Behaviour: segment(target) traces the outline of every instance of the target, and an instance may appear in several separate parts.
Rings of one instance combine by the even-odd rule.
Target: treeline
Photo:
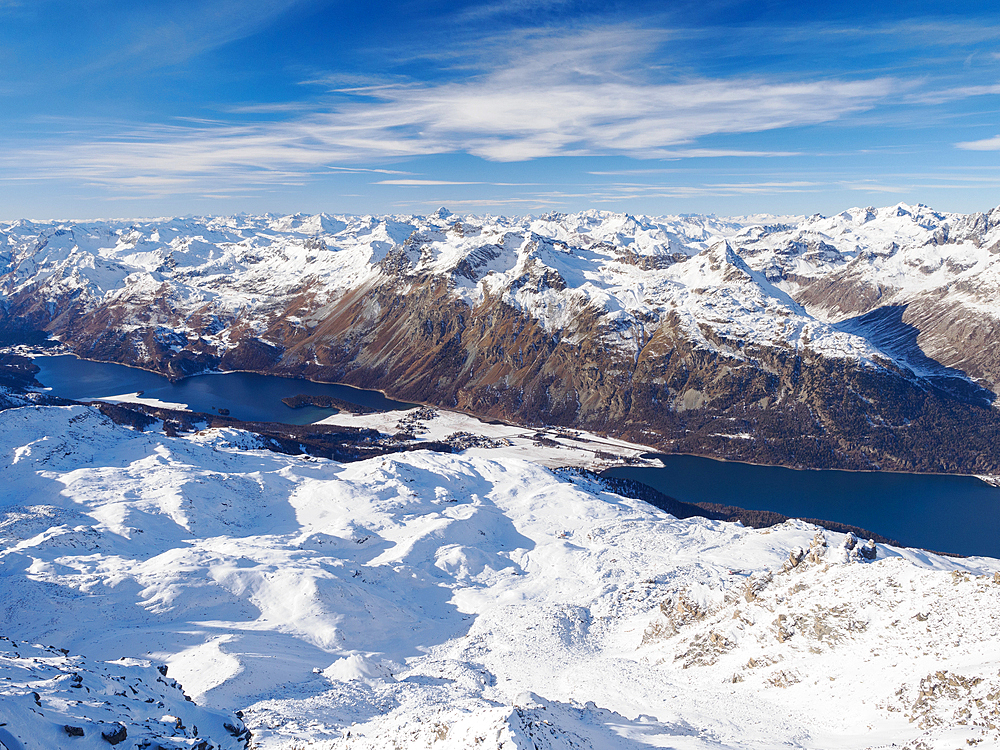
[[[161,423],[166,434],[170,435],[210,428],[231,428],[254,434],[260,438],[260,448],[291,455],[309,455],[344,462],[356,461],[388,454],[419,449],[447,453],[454,451],[447,443],[431,441],[416,443],[402,443],[391,439],[374,429],[319,424],[291,425],[282,423],[243,421],[231,417],[204,413],[181,411],[139,404],[129,404],[94,402],[93,406],[116,423],[126,425],[140,431]]]
[[[377,412],[378,409],[358,404],[339,398],[327,395],[298,394],[294,396],[282,398],[282,402],[291,408],[296,409],[311,405],[316,407],[333,409],[354,414],[365,414]]]

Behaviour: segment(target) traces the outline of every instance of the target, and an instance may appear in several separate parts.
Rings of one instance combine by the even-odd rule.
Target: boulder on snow
[[[123,723],[118,722],[103,728],[101,733],[104,740],[112,745],[116,745],[123,741],[127,738],[127,730]]]

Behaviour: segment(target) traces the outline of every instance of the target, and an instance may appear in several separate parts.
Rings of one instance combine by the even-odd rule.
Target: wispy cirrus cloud
[[[697,181],[691,184],[617,183],[598,185],[577,185],[575,190],[545,190],[515,197],[503,196],[475,198],[438,193],[432,197],[422,196],[414,201],[397,204],[411,208],[444,205],[453,208],[501,207],[508,206],[529,210],[547,210],[555,206],[568,206],[583,202],[587,205],[633,207],[649,201],[668,201],[698,199],[719,200],[765,197],[769,202],[782,196],[817,195],[832,190],[852,193],[902,197],[917,191],[935,190],[953,192],[1000,185],[1000,170],[996,176],[939,173],[883,175],[884,179],[845,179],[835,174],[815,174],[812,179],[761,179],[750,181]],[[634,170],[640,174],[652,174],[658,170]]]
[[[103,70],[124,66],[155,67],[163,65],[173,65],[229,43],[255,34],[289,11],[315,4],[315,0],[180,0],[172,13],[164,14],[161,8],[153,4],[146,6],[141,3],[122,5],[113,27],[106,29],[109,36],[121,36],[124,31],[128,35],[126,43],[108,44],[109,52],[92,60],[77,71],[77,75],[88,75]]]
[[[733,149],[688,148],[684,149],[661,149],[658,153],[658,159],[672,160],[692,158],[721,158],[742,157],[753,158],[790,157],[803,155],[801,151],[757,151]],[[589,170],[588,174],[599,175],[638,174],[674,171],[666,168],[653,169],[598,171]]]
[[[520,182],[516,183],[506,182],[482,181],[463,181],[443,180],[421,179],[392,179],[379,181],[373,184],[384,185],[411,186],[415,187],[426,186],[457,185],[482,185],[511,187],[518,186],[530,186],[538,183],[526,183]]]
[[[326,165],[326,169],[336,172],[351,173],[364,173],[383,174],[408,175],[414,173],[405,171],[374,168],[352,167],[334,166]]]
[[[91,140],[72,138],[53,147],[17,150],[0,159],[20,171],[31,170],[40,176],[59,176],[109,186],[133,184],[137,176],[160,188],[238,180],[246,184],[279,184],[302,179],[333,164],[360,164],[432,154],[463,153],[502,163],[558,156],[623,155],[645,158],[679,158],[725,156],[787,156],[796,152],[713,149],[686,145],[711,135],[752,133],[828,122],[871,108],[903,88],[894,79],[774,81],[762,77],[657,79],[648,72],[644,57],[663,40],[663,33],[621,28],[542,35],[495,68],[467,79],[368,87],[363,98],[335,97],[304,113],[289,104],[284,120],[250,123],[199,123],[123,128],[118,135]]]
[[[438,206],[445,205],[452,208],[472,208],[510,206],[520,209],[545,209],[554,204],[559,204],[561,201],[555,201],[550,198],[525,198],[497,197],[481,199],[456,198],[452,197],[401,203],[395,205],[408,207],[417,206]]]
[[[990,138],[979,140],[955,143],[955,146],[960,149],[974,151],[1000,151],[1000,135]]]
[[[703,197],[726,197],[756,195],[771,195],[789,193],[815,192],[822,189],[823,183],[804,180],[797,181],[778,181],[707,183],[694,185],[614,185],[593,193],[588,197],[595,202],[619,201],[632,198],[685,198],[694,196]]]
[[[480,185],[489,183],[473,181],[459,181],[437,180],[415,179],[395,179],[391,180],[381,180],[374,184],[387,185],[410,186],[431,186],[454,185]]]
[[[948,88],[915,94],[908,97],[909,101],[926,104],[942,104],[974,97],[1000,94],[1000,84],[995,85],[982,85]]]

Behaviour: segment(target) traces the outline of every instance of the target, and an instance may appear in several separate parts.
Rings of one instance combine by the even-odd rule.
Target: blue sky
[[[457,212],[521,214],[593,208],[651,214],[832,213],[851,206],[922,202],[944,210],[977,211],[1000,205],[1000,9],[988,2],[823,2],[488,0],[481,2],[324,2],[313,0],[150,0],[130,4],[100,0],[0,0],[0,218],[79,218],[251,212],[429,213],[442,204]]]

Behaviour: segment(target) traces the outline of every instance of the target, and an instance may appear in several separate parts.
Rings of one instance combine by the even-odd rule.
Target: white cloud
[[[473,79],[368,88],[363,100],[327,105],[326,109],[295,115],[293,106],[287,119],[249,124],[196,124],[134,128],[116,138],[63,144],[49,150],[15,151],[0,162],[45,176],[87,180],[99,184],[135,187],[137,177],[160,190],[207,189],[207,183],[284,184],[332,164],[352,164],[440,153],[466,153],[496,161],[523,161],[542,157],[584,155],[626,155],[645,158],[783,155],[787,152],[756,152],[682,147],[708,135],[756,132],[828,122],[874,106],[899,88],[893,80],[773,82],[761,78],[652,80],[644,59],[664,38],[663,33],[621,28],[523,40],[515,56]]]
[[[821,187],[822,183],[806,181],[782,182],[709,183],[700,185],[613,185],[602,191],[597,191],[589,196],[592,201],[609,201],[636,198],[671,198],[703,196],[708,197],[725,197],[755,195],[771,195],[792,193],[815,192]]]
[[[862,192],[874,193],[904,194],[913,191],[913,186],[898,186],[878,184],[865,182],[854,184],[844,183],[843,187],[850,190]]]
[[[938,104],[961,100],[977,96],[992,95],[1000,94],[1000,85],[980,85],[976,86],[957,87],[923,93],[908,97],[909,101],[926,104]]]
[[[829,121],[869,106],[892,90],[888,81],[775,84],[752,80],[720,81],[704,80],[666,84],[602,82],[536,81],[527,75],[512,81],[499,76],[482,82],[457,84],[397,92],[383,98],[381,105],[343,113],[344,118],[360,126],[381,124],[386,128],[418,131],[411,139],[436,149],[443,144],[455,144],[453,148],[496,161],[518,161],[547,156],[591,154],[625,154],[644,157],[709,156],[711,151],[678,152],[670,147],[716,133],[746,133]]]
[[[456,185],[475,185],[486,184],[481,182],[448,181],[440,180],[406,179],[396,179],[392,180],[381,180],[374,184],[385,185],[412,186]]]
[[[521,208],[544,208],[562,202],[549,199],[533,198],[497,198],[477,199],[438,198],[431,200],[424,200],[395,204],[399,206],[432,206],[437,207],[443,205],[450,208],[467,207],[490,207],[513,206]]]
[[[179,63],[226,44],[255,34],[289,11],[311,4],[314,0],[195,0],[181,5],[173,14],[163,14],[159,5],[137,3],[116,5],[114,18],[98,29],[97,33],[106,35],[106,46],[111,52],[74,71],[79,77],[114,68],[131,67],[149,68]]]
[[[730,149],[689,148],[687,149],[677,149],[664,152],[664,158],[706,158],[729,157],[750,157],[759,158],[800,156],[802,152],[792,151],[758,151]]]
[[[352,167],[334,166],[326,165],[327,169],[337,172],[352,173],[367,173],[384,174],[407,175],[413,174],[412,172],[373,168]]]
[[[1000,151],[1000,134],[991,138],[981,140],[955,143],[956,147],[964,150],[983,151]]]
[[[880,24],[872,23],[861,26],[839,26],[822,20],[809,24],[799,24],[778,30],[788,40],[804,40],[808,43],[815,44],[818,36],[832,37],[864,44],[868,51],[883,51],[953,47],[963,48],[972,45],[994,42],[1000,38],[1000,25],[972,17],[962,19],[953,15],[950,19],[942,18],[927,20],[916,18],[905,18]],[[764,27],[759,30],[765,34],[769,28]]]

